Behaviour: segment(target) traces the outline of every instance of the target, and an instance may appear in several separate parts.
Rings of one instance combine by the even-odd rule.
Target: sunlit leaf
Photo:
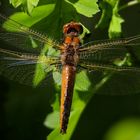
[[[140,137],[140,119],[136,118],[132,118],[128,119],[121,121],[116,124],[111,128],[110,129],[105,136],[105,140],[138,140]]]
[[[70,0],[64,0],[74,6],[76,8],[77,12],[85,16],[90,17],[91,17],[98,12],[99,12],[99,9],[97,4],[97,0],[79,0],[74,2],[70,2]]]
[[[119,37],[121,33],[121,29],[122,31],[121,26],[121,25],[124,21],[122,17],[119,15],[118,11],[119,5],[118,7],[119,1],[117,1],[115,5],[114,5],[112,18],[110,23],[108,33],[109,31],[109,37],[112,38]]]
[[[51,113],[47,116],[47,117],[44,123],[45,126],[49,128],[53,129],[57,127],[59,127],[59,111],[55,111]]]
[[[119,6],[119,4],[120,0],[114,0],[108,1],[110,0],[103,0],[105,1],[101,2],[100,6],[102,9],[103,10],[102,15],[100,20],[96,26],[96,28],[99,27],[97,28],[102,28],[109,27],[108,32],[110,38],[117,37],[119,37],[121,32],[121,25],[124,20],[123,19],[119,14],[118,12]]]
[[[10,0],[10,3],[16,8],[21,5],[24,7],[25,11],[27,11],[30,15],[33,10],[38,4],[39,0]]]
[[[44,18],[48,16],[52,13],[53,10],[55,5],[53,4],[48,4],[46,5],[40,6],[36,8],[35,9],[33,13],[32,11],[32,16],[30,16],[23,12],[18,12],[14,14],[11,16],[9,17],[12,19],[16,21],[18,21],[18,23],[23,24],[25,26],[29,27],[35,24]],[[10,27],[9,29],[9,25],[11,25],[13,24],[11,22],[13,21],[8,20],[4,23],[3,27],[10,31],[14,31],[16,30],[15,25],[13,29],[11,26]],[[17,27],[21,25],[17,24]]]

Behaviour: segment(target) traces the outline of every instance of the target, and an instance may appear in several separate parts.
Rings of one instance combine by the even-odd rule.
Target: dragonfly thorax
[[[64,25],[63,29],[64,37],[64,41],[62,46],[61,47],[61,59],[62,65],[65,65],[76,66],[79,60],[78,52],[80,44],[81,44],[80,40],[79,35],[80,34],[83,32],[83,28],[81,24],[79,23],[73,22],[71,22],[69,23],[65,25]]]
[[[76,66],[79,60],[78,51],[79,50],[72,45],[68,45],[63,48],[66,48],[61,51],[61,61],[62,65],[67,65]]]

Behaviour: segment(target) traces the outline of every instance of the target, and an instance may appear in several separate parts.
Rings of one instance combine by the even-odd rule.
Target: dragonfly
[[[13,80],[29,85],[34,82],[35,68],[36,65],[40,65],[40,69],[44,72],[46,77],[48,77],[55,71],[60,71],[62,76],[61,87],[60,122],[60,133],[65,134],[67,129],[70,113],[72,101],[74,87],[76,74],[79,70],[86,70],[90,72],[95,71],[106,71],[122,73],[133,73],[131,75],[140,74],[140,67],[136,66],[130,66],[125,63],[123,64],[117,63],[127,58],[127,54],[129,54],[129,48],[135,48],[135,46],[140,47],[140,35],[119,39],[112,39],[97,41],[93,41],[83,44],[82,43],[80,36],[83,32],[83,27],[81,23],[73,21],[66,23],[63,27],[63,35],[64,35],[62,44],[51,39],[46,35],[25,26],[12,19],[0,14],[0,21],[2,21],[0,29],[0,39],[6,43],[6,46],[0,46],[0,74],[4,75]],[[5,25],[10,29],[15,29],[15,32],[6,30],[3,25]],[[44,45],[50,46],[46,49],[44,49]],[[50,49],[54,51],[54,53],[50,53]],[[15,47],[6,47],[10,45]],[[46,81],[44,80],[42,83]]]

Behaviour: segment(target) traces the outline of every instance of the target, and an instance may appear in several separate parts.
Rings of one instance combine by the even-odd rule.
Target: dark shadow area
[[[1,126],[0,128],[1,134],[0,139],[7,140],[16,140],[20,139],[21,140],[31,140],[29,139],[40,140],[38,139],[46,140],[46,137],[51,131],[44,126],[44,121],[47,115],[48,114],[53,110],[50,106],[50,101],[53,97],[53,93],[55,93],[56,92],[52,89],[53,88],[48,86],[44,89],[40,88],[33,89],[33,88],[27,86],[21,85],[15,82],[8,82],[3,78],[1,78],[0,83],[0,96],[1,94],[0,103],[0,122]]]
[[[79,121],[75,131],[74,132],[74,136],[73,134],[72,140],[78,139],[79,138],[83,140],[86,139],[91,140],[95,139],[98,140],[103,140],[104,137],[107,131],[114,125],[118,122],[124,119],[131,118],[140,118],[140,95],[126,96],[109,96],[99,95],[95,95],[92,99],[83,113]]]

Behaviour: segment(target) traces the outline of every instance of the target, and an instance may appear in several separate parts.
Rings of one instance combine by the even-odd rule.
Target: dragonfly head
[[[76,22],[75,22],[71,21],[73,22],[68,23],[63,26],[63,33],[67,35],[79,36],[77,35],[82,34],[83,30],[83,28],[81,24]]]

